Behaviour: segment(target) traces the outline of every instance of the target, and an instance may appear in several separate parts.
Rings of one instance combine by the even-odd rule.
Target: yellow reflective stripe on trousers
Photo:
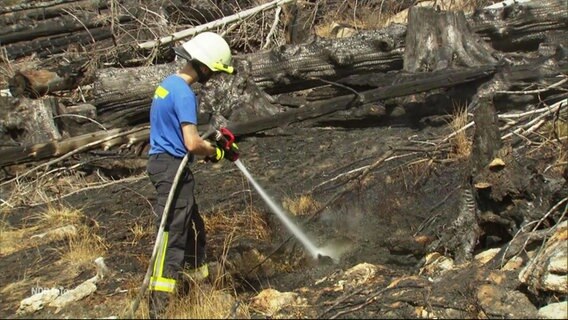
[[[162,277],[164,267],[165,257],[167,248],[169,233],[164,231],[163,235],[163,239],[158,251],[154,264],[153,269],[153,275],[150,282],[149,289],[150,290],[168,292],[174,292],[176,282],[175,279],[166,278]]]
[[[167,248],[169,233],[164,231],[163,236],[162,243],[161,243],[154,263],[153,274],[153,275],[157,277],[161,277],[163,273],[163,269],[164,265],[166,252]]]
[[[177,282],[173,279],[165,278],[161,277],[151,277],[150,285],[149,286],[149,290],[155,291],[170,292],[168,293],[174,292],[176,283]]]
[[[206,264],[205,264],[200,267],[189,271],[187,274],[189,277],[196,281],[199,281],[207,278],[209,275],[208,265]]]

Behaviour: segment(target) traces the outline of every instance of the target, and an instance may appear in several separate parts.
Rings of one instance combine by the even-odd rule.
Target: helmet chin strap
[[[196,60],[192,60],[191,63],[192,66],[195,70],[198,76],[198,82],[202,84],[205,84],[210,78],[212,74],[212,72],[206,72],[208,73],[203,72],[202,67],[208,68],[205,65],[200,62]]]

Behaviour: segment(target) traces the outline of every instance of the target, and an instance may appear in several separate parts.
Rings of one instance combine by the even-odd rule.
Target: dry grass
[[[568,165],[568,121],[559,120],[555,122],[549,122],[544,125],[541,130],[542,136],[547,139],[547,143],[555,153],[555,159],[550,167],[550,171],[559,175],[562,175],[565,169]]]
[[[269,229],[267,223],[263,217],[262,212],[252,206],[248,206],[244,211],[240,212],[220,210],[211,214],[203,216],[208,234],[229,234],[235,230],[239,230],[238,235],[240,237],[245,237],[260,240],[264,240],[269,239]]]
[[[50,231],[60,227],[78,225],[84,217],[80,210],[59,205],[52,205],[47,207],[45,211],[31,217],[33,225],[27,226],[23,226],[19,228],[13,228],[4,220],[0,221],[0,256],[10,254],[25,249],[49,242],[63,239],[74,235],[69,232],[52,233],[49,237],[33,237],[36,235]]]
[[[0,87],[2,88],[7,87],[8,83],[8,79],[9,79],[14,76],[15,73],[14,68],[11,62],[8,58],[7,52],[5,47],[1,47],[3,48],[0,48]]]
[[[64,248],[57,250],[61,253],[60,263],[69,266],[78,268],[92,263],[93,260],[100,256],[104,255],[107,247],[103,239],[96,234],[97,226],[88,226],[83,223],[85,219],[83,212],[79,209],[68,207],[61,204],[50,204],[45,211],[41,213],[37,216],[38,226],[51,228],[72,225],[76,226],[77,232],[73,234],[69,234],[67,238],[67,242]]]
[[[468,115],[467,111],[466,106],[456,106],[454,109],[455,111],[452,118],[450,122],[450,126],[455,134],[450,141],[452,149],[450,156],[452,158],[461,159],[469,157],[472,148],[472,144],[471,140],[468,136],[466,130],[461,130],[468,122]]]
[[[33,226],[16,229],[11,228],[7,223],[3,222],[0,225],[0,256],[6,256],[13,253],[33,246],[33,241],[30,240],[30,236],[34,234],[39,228],[38,226]]]
[[[308,215],[313,212],[320,208],[321,204],[314,199],[309,195],[302,195],[295,199],[288,198],[284,199],[283,204],[283,208],[295,216],[303,216]]]
[[[234,310],[236,301],[235,297],[236,293],[227,289],[223,290],[215,290],[210,287],[200,286],[195,288],[189,296],[179,298],[174,300],[167,313],[167,318],[178,319],[224,319],[237,317],[238,319],[250,318],[250,314],[246,305],[240,305]],[[230,315],[234,312],[234,315]]]
[[[40,213],[37,217],[41,225],[46,225],[52,227],[62,226],[70,224],[77,224],[81,222],[84,216],[84,215],[79,209],[67,207],[59,204],[50,204],[44,212]]]
[[[108,248],[103,239],[100,237],[87,226],[81,226],[78,231],[76,236],[69,238],[66,247],[60,251],[61,253],[60,263],[73,268],[80,268],[86,265],[90,265],[97,257],[103,256],[107,249]]]
[[[128,228],[132,235],[132,240],[130,244],[135,247],[141,239],[147,236],[155,235],[154,234],[154,232],[153,227],[147,225],[142,223],[136,222],[135,223],[132,227]]]
[[[543,125],[541,131],[544,136],[551,140],[558,139],[564,139],[568,137],[568,121],[560,119],[556,121],[551,121]]]
[[[235,238],[235,234],[240,233],[234,228],[230,233],[226,234],[223,245],[223,251],[215,269],[210,268],[210,272],[209,279],[204,281],[192,281],[192,286],[189,296],[178,297],[172,302],[167,313],[169,318],[180,319],[222,319],[238,317],[239,318],[250,318],[247,307],[240,306],[236,310],[236,298],[237,294],[233,286],[234,282],[230,275],[225,273],[225,267],[227,260],[227,256]]]

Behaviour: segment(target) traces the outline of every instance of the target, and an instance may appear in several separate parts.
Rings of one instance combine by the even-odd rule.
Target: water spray
[[[278,217],[288,229],[302,244],[311,255],[313,258],[318,259],[328,257],[337,262],[339,258],[332,250],[328,250],[316,247],[313,243],[299,227],[293,223],[283,210],[266,192],[255,180],[247,169],[240,160],[233,161],[236,165],[254,187],[265,202],[269,207]]]

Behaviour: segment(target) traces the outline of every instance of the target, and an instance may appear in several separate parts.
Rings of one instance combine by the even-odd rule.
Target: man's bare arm
[[[187,150],[194,155],[206,156],[210,156],[215,154],[215,148],[209,142],[202,139],[199,135],[196,125],[188,123],[183,123],[181,126],[183,135],[184,143]]]

